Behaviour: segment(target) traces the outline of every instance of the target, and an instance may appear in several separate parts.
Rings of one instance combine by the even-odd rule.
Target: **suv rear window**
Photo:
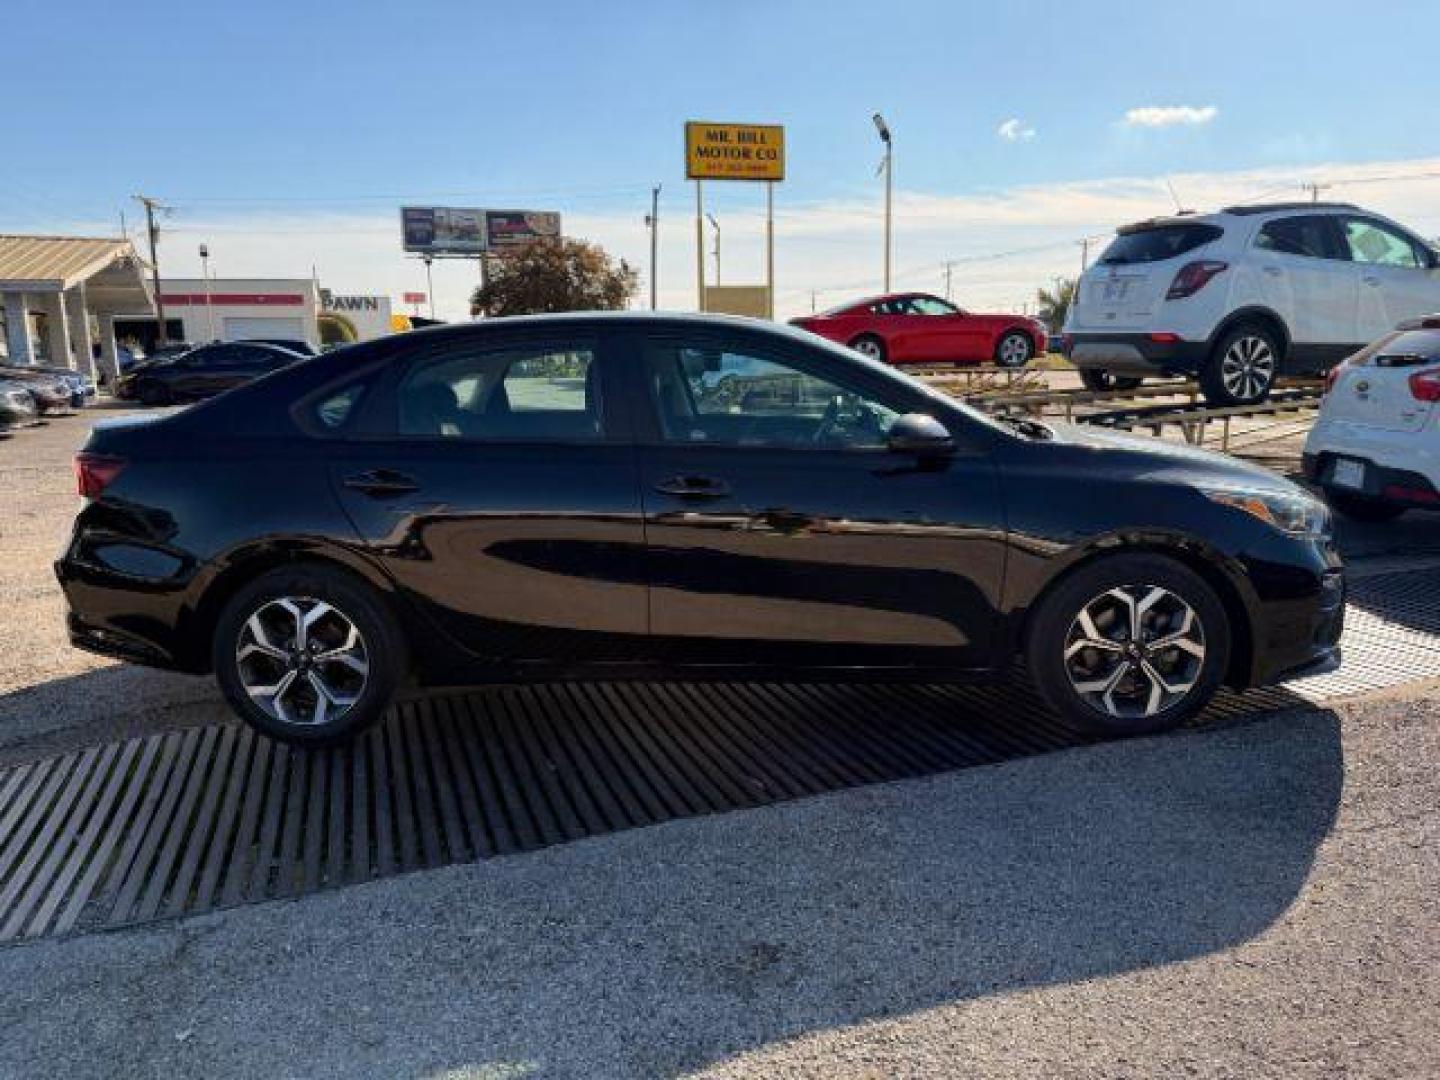
[[[1217,239],[1223,235],[1223,229],[1214,225],[1198,222],[1185,222],[1153,226],[1132,226],[1121,232],[1100,257],[1099,265],[1121,265],[1162,261],[1182,255]]]

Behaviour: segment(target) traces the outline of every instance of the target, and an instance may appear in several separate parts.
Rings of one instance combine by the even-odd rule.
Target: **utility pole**
[[[945,292],[945,298],[948,302],[952,300],[952,273],[954,264],[952,260],[944,262]]]
[[[168,210],[156,199],[143,195],[137,195],[133,197],[144,206],[147,220],[147,228],[155,307],[158,326],[157,335],[157,346],[164,346],[168,340],[158,261],[158,243],[159,229],[155,215],[157,210]]]
[[[891,289],[892,226],[893,147],[890,129],[881,114],[877,112],[872,118],[878,133],[885,147],[885,151],[881,166],[885,176],[884,265],[884,292],[889,293]]]
[[[1302,189],[1307,190],[1311,193],[1311,203],[1318,202],[1319,195],[1321,191],[1329,189],[1332,185],[1328,184],[1321,184],[1317,182],[1302,183]]]
[[[658,236],[658,200],[661,189],[661,185],[655,185],[652,189],[651,211],[645,221],[650,233],[650,272],[649,276],[650,306],[652,311],[657,310],[657,258]]]
[[[714,244],[713,253],[716,268],[715,275],[715,283],[717,287],[721,285],[721,229],[718,221],[713,214],[707,212],[706,216],[714,230]]]
[[[1081,253],[1081,275],[1083,275],[1088,267],[1088,256],[1090,241],[1088,237],[1080,241]]]

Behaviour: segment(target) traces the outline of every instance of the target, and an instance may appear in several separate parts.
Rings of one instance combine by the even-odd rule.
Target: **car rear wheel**
[[[1134,390],[1143,384],[1143,378],[1136,376],[1117,376],[1103,369],[1089,368],[1081,368],[1080,373],[1082,384],[1086,389],[1099,392],[1110,391],[1123,391]]]
[[[1107,557],[1077,570],[1044,599],[1032,622],[1027,651],[1029,670],[1042,699],[1062,717],[1090,731],[1110,735],[1154,733],[1178,727],[1203,709],[1216,691],[1229,662],[1231,635],[1223,605],[1207,583],[1187,567],[1161,555],[1119,555]]]
[[[1220,340],[1200,373],[1200,384],[1206,400],[1212,405],[1225,407],[1256,403],[1268,397],[1276,379],[1283,350],[1274,332],[1260,324],[1244,324],[1226,333]]]
[[[1019,368],[1025,366],[1033,355],[1034,350],[1028,335],[1018,331],[1011,331],[1002,336],[996,346],[995,361],[1000,366],[1010,368]]]
[[[882,363],[886,361],[887,354],[884,342],[876,336],[866,334],[853,339],[849,344],[852,349],[871,359]]]
[[[272,738],[298,745],[315,746],[343,741],[377,721],[387,708],[406,670],[404,638],[384,602],[374,591],[342,572],[321,566],[305,565],[268,572],[241,590],[226,606],[218,622],[212,651],[216,677],[231,707],[245,721]]]
[[[1346,517],[1360,522],[1385,522],[1393,520],[1405,513],[1406,507],[1351,493],[1327,489],[1325,492],[1326,500],[1333,508]]]
[[[162,383],[153,380],[142,382],[137,388],[136,395],[141,404],[148,407],[157,407],[166,406],[172,403],[173,397],[168,388]]]

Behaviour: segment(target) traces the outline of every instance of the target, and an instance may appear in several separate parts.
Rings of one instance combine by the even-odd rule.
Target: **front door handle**
[[[414,492],[419,489],[419,484],[412,476],[393,470],[380,468],[367,471],[347,477],[343,482],[346,487],[374,497],[384,497]]]
[[[722,480],[715,478],[699,476],[678,476],[655,484],[655,490],[661,493],[684,499],[712,499],[724,497],[730,493],[729,485]]]
[[[1371,275],[1367,275],[1362,279],[1367,286],[1376,287],[1380,286],[1382,280],[1377,276]]]

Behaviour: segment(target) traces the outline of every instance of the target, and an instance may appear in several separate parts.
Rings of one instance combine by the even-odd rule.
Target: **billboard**
[[[403,247],[405,251],[427,254],[477,255],[486,251],[485,210],[469,208],[422,207],[401,207]]]
[[[759,181],[783,181],[785,169],[785,139],[783,126],[700,122],[692,121],[685,124],[686,162],[686,179],[705,179]]]
[[[506,210],[489,210],[485,212],[487,244],[490,250],[499,252],[542,238],[558,238],[561,234],[560,216],[558,212]]]

